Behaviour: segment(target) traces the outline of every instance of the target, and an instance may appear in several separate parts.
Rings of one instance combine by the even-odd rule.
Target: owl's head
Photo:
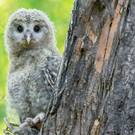
[[[54,33],[54,29],[52,24],[47,16],[42,12],[38,10],[34,9],[19,9],[19,10],[12,14],[8,22],[5,33],[5,41],[6,47],[8,52],[13,51],[20,51],[18,50],[33,48],[39,46],[43,46],[44,48],[52,48],[52,44],[54,47],[56,44]],[[51,47],[50,46],[51,44]]]

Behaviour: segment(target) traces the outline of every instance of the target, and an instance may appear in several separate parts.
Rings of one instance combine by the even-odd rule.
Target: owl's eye
[[[21,32],[19,33],[23,32],[23,28],[20,24],[17,28],[18,32]]]
[[[40,31],[40,27],[36,25],[34,28],[35,33],[36,32],[39,32]]]

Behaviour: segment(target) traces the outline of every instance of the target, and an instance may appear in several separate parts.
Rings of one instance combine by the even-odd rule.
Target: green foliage
[[[5,98],[6,92],[6,78],[8,70],[8,58],[7,54],[5,50],[4,41],[4,33],[5,27],[8,21],[10,15],[15,11],[20,8],[28,8],[26,9],[33,8],[31,9],[35,8],[41,10],[46,13],[52,22],[54,22],[55,30],[56,28],[56,33],[55,33],[57,41],[57,45],[62,55],[62,53],[63,53],[65,41],[70,19],[72,7],[73,7],[73,1],[75,0],[0,0],[0,59],[1,57],[0,62],[0,135],[3,134],[2,131],[5,127],[5,125],[3,121],[3,118],[6,117],[6,106],[4,98]]]

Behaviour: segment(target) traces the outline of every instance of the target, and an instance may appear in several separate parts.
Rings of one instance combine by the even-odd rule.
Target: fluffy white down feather
[[[42,112],[46,112],[46,110],[50,101],[55,85],[56,80],[59,69],[60,64],[62,59],[58,50],[56,46],[56,40],[55,40],[53,24],[52,24],[47,16],[42,12],[38,10],[34,9],[19,9],[19,10],[12,14],[8,22],[5,32],[5,43],[6,49],[9,55],[9,70],[7,80],[7,88],[8,100],[10,107],[7,108],[15,108],[16,111],[19,116],[23,120],[27,117],[34,117],[38,114]],[[21,23],[19,24],[25,25],[25,27],[28,25],[32,25],[35,21],[39,23],[41,21],[45,23],[46,25],[46,29],[48,29],[47,34],[43,35],[43,36],[42,40],[35,42],[29,46],[24,42],[22,48],[22,43],[19,43],[18,40],[21,41],[21,39],[18,39],[14,38],[14,33],[13,35],[14,29],[14,24],[17,19]],[[32,37],[36,38],[36,34],[31,32],[34,36]],[[12,110],[6,110],[9,112]],[[15,37],[17,37],[16,34]]]

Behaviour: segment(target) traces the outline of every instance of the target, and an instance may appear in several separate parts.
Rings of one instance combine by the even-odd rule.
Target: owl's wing
[[[59,70],[61,64],[62,58],[61,56],[51,55],[50,55],[46,57],[45,66],[44,70],[45,76],[49,84],[53,87],[55,84]]]

